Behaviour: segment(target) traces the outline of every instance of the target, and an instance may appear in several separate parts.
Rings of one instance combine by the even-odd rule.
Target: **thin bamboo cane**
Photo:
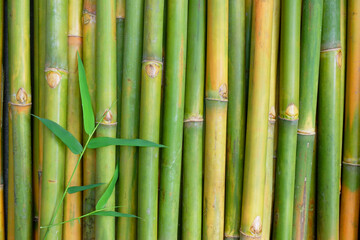
[[[245,64],[245,54],[243,54],[245,50],[245,1],[235,0],[229,1],[229,89],[229,97],[227,121],[227,139],[226,166],[225,221],[225,238],[235,238],[240,236],[241,199],[243,175],[243,165],[245,154],[245,145],[246,99],[246,95]]]
[[[341,73],[340,92],[340,158],[342,158],[343,151],[344,123],[345,117],[344,119],[345,97],[345,84],[346,78],[345,80],[346,74],[346,59],[347,31],[347,5],[348,0],[340,0],[340,37],[342,53],[342,59],[341,57],[342,63]]]
[[[266,168],[265,179],[264,202],[263,223],[261,240],[269,240],[271,236],[271,225],[273,206],[274,194],[274,180],[275,162],[274,158],[275,152],[275,143],[274,145],[275,137],[276,111],[277,106],[276,105],[278,70],[278,49],[279,45],[280,11],[280,0],[274,0],[274,4],[272,24],[272,32],[271,55],[270,89],[269,104],[268,130],[266,156]]]
[[[296,173],[295,184],[294,208],[293,227],[293,239],[303,239],[307,235],[308,223],[308,217],[311,183],[316,179],[312,179],[314,142],[315,140],[315,131],[316,113],[318,86],[320,55],[321,32],[323,11],[323,0],[304,0],[302,10],[303,22],[302,20],[300,79],[300,104],[299,121],[297,143]]]
[[[318,124],[317,161],[318,161],[317,198],[317,239],[339,239],[339,208],[340,178],[340,126],[341,113],[340,106],[340,98],[342,57],[340,35],[340,0],[324,0],[324,8],[322,32],[321,52],[320,57],[320,79],[319,83]]]
[[[202,179],[203,167],[203,118],[204,102],[203,98],[204,94],[205,64],[205,41],[206,11],[206,0],[189,0],[189,6],[187,48],[187,60],[186,75],[185,98],[184,129],[183,163],[182,202],[182,218],[181,227],[182,239],[187,240],[194,240],[201,239],[202,213],[202,187],[203,183]]]
[[[32,177],[31,170],[32,166],[31,151],[31,121],[30,117],[31,107],[31,85],[30,62],[30,1],[15,0],[10,2],[8,6],[9,34],[9,64],[10,100],[12,116],[13,138],[13,143],[12,147],[14,163],[14,222],[15,226],[14,239],[32,239]]]
[[[360,150],[359,146],[360,138],[360,125],[359,112],[360,98],[358,93],[360,90],[360,84],[359,80],[360,74],[358,70],[360,66],[360,60],[359,56],[360,48],[360,1],[348,0],[348,10],[349,13],[347,21],[347,47],[348,51],[347,56],[347,64],[346,74],[347,78],[346,85],[345,125],[344,134],[344,144],[341,193],[340,226],[340,239],[358,239],[359,216],[360,198],[360,161],[358,160],[360,157]]]
[[[301,0],[291,1],[293,0],[284,0],[281,4],[281,20],[280,73],[279,98],[279,116],[278,145],[276,171],[275,193],[274,214],[274,224],[273,239],[291,239],[292,235],[292,228],[294,195],[295,173],[296,151],[298,118],[299,96],[300,50],[301,3]]]
[[[12,119],[11,106],[9,102],[8,104],[8,127],[9,131],[8,132],[9,151],[8,162],[9,160],[8,171],[8,203],[7,208],[8,206],[7,221],[7,239],[10,240],[14,240],[15,238],[15,213],[14,204],[15,206],[14,199],[14,165],[13,150],[12,152],[13,146],[13,136]]]
[[[317,167],[317,161],[313,161],[312,170],[312,174],[311,179],[312,179],[310,187],[309,202],[308,216],[307,223],[308,228],[307,230],[307,234],[304,239],[311,240],[315,240],[316,238],[316,187],[317,177],[316,173]],[[313,159],[316,159],[316,137],[315,139],[313,155]]]
[[[229,10],[228,1],[216,0],[209,0],[207,3],[207,38],[206,61],[205,105],[206,109],[205,136],[205,151],[204,184],[203,211],[203,240],[214,239],[220,239],[224,237],[224,222],[225,188],[226,140],[227,109],[228,97],[228,12]]]
[[[95,78],[96,61],[95,57],[96,21],[96,0],[84,0],[83,13],[83,59],[90,96],[93,110],[95,107],[95,101],[96,85]],[[83,185],[95,184],[95,175],[96,149],[87,149],[84,154],[83,161]],[[83,219],[82,230],[83,239],[95,239],[95,216],[90,216]],[[90,189],[83,192],[83,214],[87,214],[95,209],[95,189]],[[83,133],[83,141],[87,140],[88,136],[84,130]]]
[[[45,78],[46,82],[44,91],[46,105],[44,112],[44,117],[56,122],[64,128],[66,128],[67,102],[68,64],[68,44],[67,40],[68,26],[68,1],[54,0],[46,1],[46,35]],[[65,145],[52,133],[48,129],[44,129],[44,141],[43,170],[41,191],[41,217],[40,222],[41,226],[49,225],[55,213],[54,212],[57,205],[62,196],[64,188],[65,152]],[[60,239],[62,236],[62,225],[41,229],[39,238],[43,239],[47,233],[48,239]],[[63,207],[61,206],[54,220],[54,223],[61,222],[63,218]]]
[[[3,36],[4,8],[4,4],[3,0],[0,0],[0,55],[0,240],[4,240],[5,238],[5,225],[4,192],[3,169],[3,163],[4,155],[2,146],[3,142],[3,133],[2,135],[3,127],[3,102],[4,84],[3,61]]]
[[[121,106],[120,137],[127,139],[139,138],[139,122],[141,65],[143,30],[143,16],[144,0],[133,0],[126,2],[126,17],[124,37],[123,78],[127,80],[122,82],[122,89],[124,89],[121,95]],[[118,204],[116,205],[123,206],[120,212],[137,215],[137,197],[138,149],[134,147],[120,147],[120,165],[119,169]],[[122,239],[135,240],[137,236],[136,233],[136,219],[132,218],[117,218],[117,239]]]
[[[168,147],[163,149],[160,170],[159,215],[159,239],[169,239],[177,235],[179,214],[179,205],[182,153],[184,108],[186,55],[187,43],[187,17],[188,5],[187,0],[180,0],[176,1],[167,1],[167,14],[166,57],[167,61],[166,65],[165,74],[164,109],[163,126],[163,144]]]
[[[272,33],[274,4],[274,0],[269,0],[265,1],[255,0],[253,4],[252,35],[251,55],[250,60],[249,96],[248,100],[249,104],[247,119],[246,145],[245,154],[242,207],[240,233],[240,239],[247,239],[260,238],[262,234],[264,194],[266,166],[268,122],[271,68]],[[252,133],[257,132],[257,134]]]
[[[144,13],[143,54],[141,89],[140,112],[140,123],[139,138],[147,140],[159,143],[160,127],[161,86],[162,74],[162,49],[164,0],[145,0],[144,9],[147,9]],[[157,239],[158,186],[159,148],[139,148],[139,155],[138,196],[138,214],[143,220],[138,222],[137,236],[139,240],[151,239],[153,240]]]
[[[245,0],[245,69],[246,89],[246,102],[248,98],[248,95],[249,75],[250,73],[250,59],[251,39],[252,23],[253,1],[255,0]],[[247,103],[246,106],[247,108]]]
[[[117,111],[116,105],[109,109],[116,100],[116,89],[117,85],[116,80],[116,30],[115,1],[113,0],[97,1],[96,44],[96,120],[99,121],[105,113],[106,114],[97,131],[97,137],[116,137]],[[96,149],[96,183],[107,183],[96,189],[96,200],[99,200],[115,172],[116,158],[116,150],[115,145]],[[105,239],[110,240],[115,239],[115,218],[108,216],[96,216],[95,221],[95,239]],[[104,208],[115,207],[115,190],[111,195]]]
[[[81,56],[82,50],[82,27],[81,20],[82,16],[83,0],[69,0],[69,18],[68,41],[68,59],[69,67],[68,90],[67,125],[67,129],[80,143],[82,140],[82,118],[80,94],[78,72],[77,53]],[[64,203],[64,219],[65,221],[82,215],[82,196],[81,192],[72,194],[68,194],[65,198]],[[77,221],[67,223],[63,225],[63,239],[82,239],[81,224]],[[67,147],[66,151],[65,174],[65,180],[64,184],[67,184],[77,163],[79,156],[73,153]],[[69,186],[82,186],[82,173],[81,168],[78,168]]]

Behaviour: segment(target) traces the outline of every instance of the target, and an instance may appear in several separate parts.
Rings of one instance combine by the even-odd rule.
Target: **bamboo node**
[[[159,74],[161,66],[156,63],[152,62],[151,62],[145,66],[145,68],[146,72],[149,77],[154,78]]]
[[[203,122],[204,120],[202,116],[192,116],[186,119],[184,119],[184,123],[191,122]]]
[[[271,122],[275,122],[276,120],[276,113],[275,108],[273,105],[270,109],[269,114],[269,121]]]
[[[105,113],[104,121],[107,123],[111,123],[111,122],[113,118],[112,112],[108,109],[107,108],[105,112],[104,115]]]
[[[24,102],[25,104],[28,99],[28,96],[24,88],[19,88],[19,89],[16,95],[16,99],[19,103],[23,104]]]
[[[339,68],[343,67],[342,66],[342,53],[341,49],[340,49],[337,54],[336,57],[338,69]]]
[[[228,84],[224,83],[220,86],[219,90],[219,94],[222,99],[228,99],[228,92],[227,85]]]
[[[83,12],[83,21],[84,25],[91,23],[96,23],[96,15],[89,12],[85,10]]]
[[[291,103],[293,104],[288,105],[286,109],[285,114],[286,119],[294,120],[298,118],[298,109],[295,104]]]
[[[250,230],[253,234],[258,235],[262,233],[262,225],[261,218],[260,216],[256,216],[256,217],[253,222],[250,228]]]
[[[51,88],[56,88],[59,84],[61,80],[62,76],[61,75],[58,71],[55,70],[55,71],[51,69],[51,70],[44,71],[46,72],[46,80],[48,84],[50,87]]]
[[[314,129],[309,130],[299,129],[298,128],[297,133],[300,135],[307,135],[311,136],[312,135],[316,135],[316,131],[315,133]]]
[[[261,236],[253,236],[245,233],[241,230],[240,229],[240,234],[244,236],[245,236],[246,239],[261,239]]]

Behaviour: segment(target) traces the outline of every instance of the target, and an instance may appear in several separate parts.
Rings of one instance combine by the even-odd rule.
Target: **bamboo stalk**
[[[46,2],[46,39],[45,47],[46,51],[45,60],[45,76],[46,84],[44,89],[46,105],[44,111],[44,117],[56,122],[64,128],[66,128],[67,102],[68,62],[67,56],[68,52],[68,44],[67,40],[68,26],[68,1],[52,0]],[[48,129],[44,129],[43,150],[44,148],[43,163],[43,170],[41,192],[41,212],[40,225],[45,226],[50,224],[54,214],[55,209],[62,196],[64,188],[65,152],[65,145],[52,133]],[[62,225],[41,229],[40,234],[42,240],[46,235],[51,239],[60,239],[62,236]],[[61,222],[63,218],[63,207],[61,206],[53,222]]]
[[[312,174],[311,178],[312,180],[310,185],[309,204],[308,215],[307,224],[308,226],[307,230],[307,234],[304,239],[311,240],[315,240],[316,238],[316,192],[317,172],[317,161],[313,161],[312,170]],[[313,159],[316,159],[316,139],[315,139],[313,155]]]
[[[214,0],[207,1],[207,37],[206,60],[205,106],[206,110],[205,135],[204,190],[203,207],[203,240],[214,239],[219,239],[224,237],[224,221],[225,175],[226,153],[226,132],[227,114],[228,92],[228,12],[229,9],[228,1]]]
[[[276,153],[275,150],[275,140],[276,108],[277,110],[276,102],[277,92],[278,62],[279,33],[280,23],[279,25],[280,17],[280,0],[274,0],[274,4],[272,24],[271,60],[270,87],[268,125],[268,131],[266,151],[266,163],[264,199],[263,225],[262,230],[262,240],[269,240],[271,236],[271,225],[273,206],[274,196],[274,182],[275,162],[274,157]]]
[[[318,167],[317,214],[317,239],[339,239],[339,208],[340,178],[340,126],[341,113],[340,106],[340,97],[342,57],[340,35],[340,0],[332,1],[324,0],[324,8],[322,32],[321,52],[320,57],[320,70],[318,114],[318,132],[317,153]]]
[[[96,81],[95,71],[96,67],[95,45],[96,33],[96,0],[84,0],[83,13],[83,59],[90,96],[93,110],[95,109]],[[83,185],[95,184],[95,175],[96,149],[87,149],[84,154],[83,161]],[[90,216],[83,219],[82,230],[83,239],[95,239],[95,216]],[[83,214],[87,214],[95,209],[95,189],[90,189],[83,192]],[[87,140],[88,136],[84,130],[83,133],[83,141]]]
[[[243,165],[245,154],[245,144],[246,100],[246,96],[245,63],[245,56],[243,53],[245,50],[245,1],[231,0],[229,3],[229,87],[229,96],[227,122],[227,141],[226,166],[225,221],[225,238],[238,238],[240,235],[241,199],[243,175]]]
[[[346,67],[346,48],[347,42],[346,44],[347,38],[347,5],[348,0],[340,0],[340,37],[342,53],[342,59],[341,57],[342,63],[341,73],[340,92],[340,159],[343,155],[343,143],[344,123],[344,119],[345,97]]]
[[[4,154],[2,146],[3,142],[3,133],[2,135],[3,127],[3,104],[4,88],[4,84],[3,61],[3,31],[4,25],[3,27],[4,17],[4,4],[3,0],[0,0],[0,55],[0,240],[4,240],[5,238],[5,220],[4,197],[4,193],[3,164]]]
[[[124,47],[123,78],[127,80],[122,82],[122,89],[124,89],[121,95],[121,106],[120,137],[127,139],[139,138],[139,123],[141,64],[143,32],[143,16],[144,0],[126,1],[126,19],[124,33]],[[135,147],[125,147],[120,147],[120,158],[118,194],[118,205],[122,207],[120,212],[137,215],[137,201],[138,149]],[[117,239],[124,239],[135,240],[137,236],[136,234],[137,224],[136,219],[132,218],[118,218],[117,223]]]
[[[11,106],[9,102],[8,104],[8,127],[9,131],[8,133],[8,137],[9,145],[8,143],[9,150],[9,154],[8,159],[9,163],[8,168],[8,201],[7,226],[7,239],[10,240],[14,240],[15,238],[15,211],[14,204],[15,206],[14,197],[14,165],[13,150],[12,152],[13,146],[13,138],[12,117]]]
[[[253,9],[252,11],[253,5],[253,0],[245,0],[245,69],[246,89],[246,102],[248,98],[248,93],[250,69],[250,57],[251,41],[252,21],[252,15]],[[246,106],[247,108],[247,103]]]
[[[281,4],[281,21],[280,72],[279,101],[279,114],[278,145],[276,171],[275,193],[274,214],[274,224],[273,239],[291,239],[292,235],[292,228],[294,195],[295,173],[296,151],[298,118],[299,96],[300,44],[301,8],[301,0],[292,1],[290,0],[284,0]]]
[[[183,159],[182,206],[182,218],[181,227],[182,239],[191,240],[201,239],[202,213],[202,195],[203,183],[202,179],[203,169],[203,120],[204,102],[203,98],[204,94],[205,64],[205,41],[206,11],[206,0],[189,0],[189,6],[187,48],[186,82],[185,91],[184,133]]]
[[[12,116],[13,138],[13,143],[12,147],[14,164],[14,225],[14,239],[28,239],[32,238],[32,179],[31,170],[32,166],[31,151],[31,121],[30,117],[31,107],[31,85],[30,62],[30,1],[24,1],[19,0],[9,2],[8,8],[9,20],[9,70],[10,92],[11,95],[10,100]]]
[[[97,131],[97,137],[116,137],[117,111],[116,105],[109,109],[116,100],[116,89],[117,85],[116,74],[116,30],[115,1],[113,0],[97,1],[96,44],[96,120],[99,121],[105,113],[106,114]],[[96,149],[96,183],[107,183],[97,188],[96,193],[97,202],[102,195],[115,172],[116,158],[116,150],[115,145]],[[115,239],[115,218],[108,216],[96,216],[95,221],[95,239]],[[104,208],[115,207],[115,190],[111,195]]]
[[[293,239],[303,239],[307,235],[308,223],[308,217],[311,183],[316,179],[312,179],[314,142],[315,138],[316,108],[317,104],[318,84],[320,57],[321,30],[323,11],[323,0],[304,0],[302,10],[303,22],[302,20],[300,79],[300,104],[299,121],[297,143],[296,171],[295,186],[294,208],[293,227]]]
[[[82,0],[69,0],[69,19],[68,42],[68,61],[69,65],[68,88],[67,126],[67,130],[80,142],[82,141],[82,115],[78,74],[77,52],[81,57],[82,49],[82,26],[81,21],[83,4]],[[64,221],[81,216],[82,212],[82,196],[81,192],[69,194],[65,197],[64,204]],[[63,239],[82,239],[81,224],[77,221],[67,223],[63,225]],[[65,180],[64,184],[68,183],[78,160],[79,156],[73,153],[67,147],[66,151],[65,174]],[[82,186],[82,172],[80,167],[76,171],[69,186]]]
[[[360,75],[358,71],[359,67],[360,59],[358,55],[360,51],[360,15],[360,2],[358,1],[349,0],[348,2],[347,37],[347,47],[348,51],[347,56],[347,64],[346,74],[347,78],[346,85],[346,92],[344,143],[342,177],[341,198],[340,221],[340,239],[358,239],[359,216],[360,198],[360,164],[359,157],[360,153],[359,149],[360,133],[360,125],[359,112],[360,98],[358,93],[360,90],[360,84],[359,79]]]
[[[262,234],[264,194],[266,166],[266,158],[267,136],[268,122],[270,86],[272,38],[273,14],[274,10],[274,0],[263,1],[255,0],[253,4],[252,35],[251,55],[250,60],[249,97],[248,99],[249,103],[247,118],[246,142],[244,172],[243,191],[242,207],[240,231],[240,239],[247,239],[260,238]],[[251,134],[255,132],[256,130],[257,134]]]
[[[164,0],[145,0],[144,9],[147,9],[144,14],[143,53],[140,110],[140,123],[139,138],[149,140],[158,143],[160,134],[160,120],[162,65],[163,22]],[[157,222],[158,200],[158,180],[159,152],[159,148],[139,148],[139,155],[138,196],[138,216],[144,220],[138,222],[137,236],[139,240],[150,239],[157,240]]]
[[[188,4],[186,0],[180,0],[176,1],[167,1],[167,11],[166,54],[167,64],[166,62],[165,77],[164,108],[163,127],[163,144],[168,147],[163,149],[160,170],[159,227],[159,239],[169,239],[177,235],[179,214],[179,205],[182,155],[183,131],[185,83],[186,52],[187,46],[187,18]]]

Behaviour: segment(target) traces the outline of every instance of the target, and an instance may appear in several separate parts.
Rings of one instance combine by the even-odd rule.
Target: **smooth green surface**
[[[229,5],[229,91],[228,108],[227,131],[227,162],[226,167],[225,224],[225,237],[239,236],[240,225],[240,221],[243,169],[243,165],[245,154],[245,130],[246,114],[245,110],[246,106],[246,95],[245,64],[245,1],[237,0],[230,0]]]
[[[202,179],[203,167],[203,132],[204,126],[203,119],[204,103],[203,99],[204,93],[205,65],[205,50],[206,0],[190,0],[189,4],[187,52],[186,80],[185,99],[184,126],[183,162],[182,193],[182,214],[181,229],[182,239],[187,240],[194,240],[201,239],[202,213],[202,187],[203,183]]]

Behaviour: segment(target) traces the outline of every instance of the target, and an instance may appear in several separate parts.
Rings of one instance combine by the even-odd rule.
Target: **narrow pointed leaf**
[[[81,144],[78,141],[72,134],[55,122],[48,119],[41,118],[37,116],[32,114],[32,116],[36,117],[38,119],[54,134],[75,154],[79,154],[82,152],[83,148]]]
[[[105,183],[98,183],[96,184],[92,184],[84,186],[75,186],[69,187],[68,192],[70,194],[71,194],[83,191],[90,189],[95,188],[104,184]]]
[[[100,212],[95,212],[90,215],[93,215],[104,216],[121,217],[140,218],[136,216],[131,214],[126,214],[114,211],[98,211]]]
[[[97,137],[99,138],[95,138],[91,139],[88,145],[88,148],[97,148],[109,146],[113,145],[122,146],[132,146],[137,147],[135,146],[142,147],[165,147],[164,145],[158,144],[155,143],[150,141],[139,139],[124,139],[105,137]]]
[[[80,90],[82,106],[84,127],[86,133],[90,135],[93,130],[95,125],[94,113],[93,112],[90,95],[87,83],[85,71],[82,61],[78,53],[78,62],[79,82]]]
[[[110,197],[112,193],[113,192],[118,178],[119,168],[118,164],[117,163],[114,174],[111,181],[108,186],[104,193],[103,194],[100,198],[96,205],[96,210],[100,210],[100,209],[104,208]]]

